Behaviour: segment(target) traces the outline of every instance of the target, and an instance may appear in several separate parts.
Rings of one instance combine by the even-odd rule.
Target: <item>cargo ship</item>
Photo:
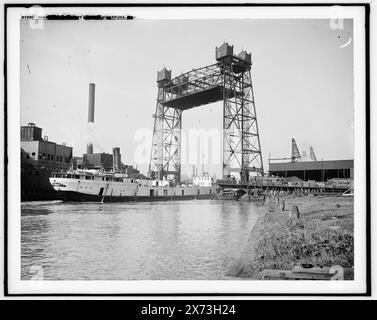
[[[62,195],[64,201],[87,202],[118,202],[141,201],[157,201],[180,200],[203,199],[211,199],[215,197],[216,189],[214,186],[187,186],[179,184],[173,186],[169,181],[163,180],[133,179],[128,177],[128,175],[118,172],[109,172],[98,170],[78,170],[63,172],[53,172],[50,181],[53,188]]]

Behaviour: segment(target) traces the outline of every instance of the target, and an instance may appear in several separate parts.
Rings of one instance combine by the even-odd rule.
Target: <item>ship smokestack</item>
[[[113,147],[113,170],[116,171],[120,171],[121,165],[121,160],[120,149],[119,147],[115,147],[114,149]]]
[[[95,96],[95,85],[94,83],[90,83],[89,86],[89,96],[88,115],[88,124],[93,123],[94,123],[94,116]],[[87,154],[93,154],[93,146],[92,141],[89,141],[87,147]]]

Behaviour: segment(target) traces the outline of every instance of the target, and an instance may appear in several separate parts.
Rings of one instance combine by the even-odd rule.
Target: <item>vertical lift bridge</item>
[[[203,105],[223,100],[223,176],[227,177],[231,172],[239,172],[243,182],[248,181],[250,172],[254,172],[260,174],[264,173],[256,112],[251,75],[251,54],[244,51],[237,55],[233,55],[233,47],[225,43],[215,50],[217,63],[190,71],[172,79],[170,71],[165,68],[157,73],[157,79],[158,93],[156,106],[151,155],[149,167],[149,174],[151,178],[162,180],[164,179],[180,183],[181,165],[181,138],[182,116],[183,111]]]

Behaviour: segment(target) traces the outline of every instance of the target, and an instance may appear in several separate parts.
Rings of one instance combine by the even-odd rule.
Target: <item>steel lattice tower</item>
[[[223,173],[224,177],[235,171],[240,173],[243,183],[248,180],[250,172],[264,174],[256,111],[250,70],[251,68],[251,55],[243,50],[238,56],[233,55],[233,47],[225,43],[216,50],[216,64],[192,70],[171,80],[171,71],[164,69],[157,74],[158,94],[155,116],[149,173],[152,178],[172,180],[176,182],[180,181],[181,129],[182,112],[187,109],[214,102],[223,100]]]
[[[165,87],[168,85],[171,78],[171,72],[165,68],[157,74],[158,94],[156,106],[156,110],[154,116],[155,120],[154,125],[152,147],[151,157],[149,171],[154,179],[162,180],[165,179],[179,182],[180,178],[180,167],[181,127],[182,109],[166,107],[162,104],[166,99],[166,92]]]

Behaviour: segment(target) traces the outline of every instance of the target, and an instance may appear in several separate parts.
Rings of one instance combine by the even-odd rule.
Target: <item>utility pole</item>
[[[324,163],[323,158],[321,159],[322,163],[321,178],[322,182],[324,182]]]

